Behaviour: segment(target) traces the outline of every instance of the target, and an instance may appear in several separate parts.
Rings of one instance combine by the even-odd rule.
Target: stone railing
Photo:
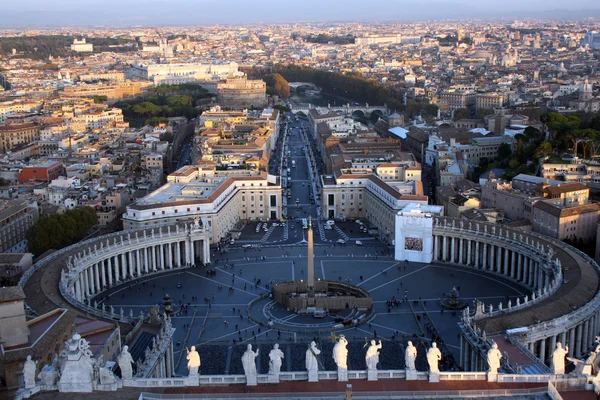
[[[175,377],[173,378],[136,378],[123,380],[123,387],[172,387],[177,386],[182,387],[190,384],[187,377]],[[498,382],[544,383],[553,380],[569,380],[566,378],[557,378],[552,374],[539,374],[535,375],[521,374],[505,374],[499,373]],[[238,374],[236,375],[199,375],[200,386],[247,384],[245,375]],[[487,381],[487,372],[442,372],[440,374],[440,380],[447,381]],[[308,371],[293,371],[291,372],[280,372],[280,381],[308,381]],[[405,370],[377,370],[377,379],[406,379]],[[348,370],[348,380],[367,380],[367,370]],[[337,371],[318,371],[318,380],[338,380]],[[269,374],[258,374],[256,383],[263,384],[269,383]],[[417,380],[428,380],[429,372],[417,371]]]

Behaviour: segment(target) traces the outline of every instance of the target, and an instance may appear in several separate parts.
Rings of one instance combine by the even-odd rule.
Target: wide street
[[[306,121],[290,123],[290,135],[282,140],[291,156],[278,161],[291,169],[284,182],[291,178],[291,193],[286,210],[291,218],[286,223],[260,222],[252,222],[244,226],[239,239],[221,249],[212,248],[212,263],[206,267],[198,267],[148,276],[134,283],[115,288],[97,300],[137,315],[142,311],[147,314],[153,305],[162,305],[164,296],[169,293],[177,312],[173,317],[176,371],[178,375],[187,375],[185,349],[195,345],[202,358],[201,374],[241,374],[240,358],[248,342],[261,350],[258,360],[259,372],[264,373],[268,370],[268,352],[277,341],[286,355],[282,370],[303,370],[303,358],[307,343],[315,339],[322,350],[321,360],[323,368],[334,369],[331,358],[332,326],[356,316],[349,311],[319,319],[293,314],[272,303],[268,296],[272,283],[307,278],[307,257],[306,232],[298,218],[314,217],[315,259],[315,278],[341,280],[360,286],[370,293],[374,302],[374,316],[368,322],[336,331],[349,339],[349,365],[351,369],[364,369],[364,341],[376,338],[384,341],[379,369],[403,369],[403,347],[408,339],[419,344],[418,367],[425,365],[424,357],[426,349],[433,337],[438,342],[444,355],[442,368],[454,368],[453,358],[459,355],[458,321],[460,312],[443,311],[437,301],[456,286],[470,307],[477,298],[488,304],[497,304],[509,297],[514,301],[528,293],[525,288],[495,275],[451,265],[398,262],[393,260],[391,248],[363,232],[356,222],[337,222],[333,229],[324,229],[324,221],[317,218],[318,201],[311,201],[320,190],[310,177],[306,139],[301,136],[301,127]]]

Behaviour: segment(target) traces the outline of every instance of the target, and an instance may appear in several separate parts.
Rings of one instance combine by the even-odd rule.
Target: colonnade
[[[473,267],[477,269],[503,275],[525,285],[535,291],[548,287],[552,279],[549,271],[542,267],[543,264],[537,254],[527,252],[521,248],[508,248],[506,243],[499,240],[494,243],[483,238],[452,236],[446,233],[433,236],[433,262],[441,261]]]
[[[563,346],[568,345],[569,349],[568,353],[570,357],[581,358],[585,358],[595,345],[595,339],[600,331],[600,311],[596,311],[590,316],[580,321],[576,325],[562,329],[560,333],[554,334],[540,339],[529,341],[527,344],[529,350],[539,358],[542,363],[549,364],[551,360],[552,353],[556,347],[556,343],[560,342]]]
[[[87,263],[79,272],[78,276],[74,281],[73,286],[75,297],[80,302],[93,297],[103,291],[116,285],[141,276],[145,274],[158,272],[193,265],[200,262],[205,263],[210,262],[210,252],[208,238],[199,239],[188,236],[174,238],[166,237],[158,242],[155,238],[134,242],[131,246],[115,247],[110,251],[100,252],[92,263]]]
[[[520,240],[516,241],[516,233],[507,230],[501,235],[496,235],[483,225],[468,229],[463,228],[463,224],[439,223],[433,233],[433,262],[444,262],[472,267],[479,270],[501,275],[527,287],[533,292],[529,297],[528,306],[524,303],[520,307],[535,307],[536,301],[541,294],[552,294],[556,284],[560,284],[563,279],[555,274],[562,274],[560,260],[552,261],[551,247],[557,245],[547,241],[541,241],[536,238],[526,238],[523,243],[523,234],[519,234]],[[569,346],[568,353],[570,357],[585,358],[595,344],[595,338],[600,332],[600,296],[596,296],[584,306],[575,308],[563,316],[546,322],[542,321],[532,326],[527,326],[527,335],[515,337],[518,346],[534,355],[540,363],[547,366],[551,365],[552,354],[558,343]],[[489,345],[479,331],[475,332],[476,323],[466,323],[463,317],[462,327],[460,364],[465,371],[487,371],[486,355]],[[569,253],[579,268],[593,268],[597,275],[597,269],[588,257],[573,250]],[[478,318],[487,318],[498,314],[486,314]],[[487,334],[503,334],[506,332],[487,332]]]

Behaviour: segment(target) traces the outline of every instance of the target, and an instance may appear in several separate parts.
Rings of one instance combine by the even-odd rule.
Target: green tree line
[[[267,93],[272,95],[275,94],[282,98],[286,99],[290,97],[290,88],[287,80],[283,76],[278,73],[267,75],[263,78],[267,86]]]
[[[115,107],[120,108],[123,112],[124,118],[134,126],[139,126],[147,124],[155,126],[166,121],[168,117],[184,116],[189,119],[198,116],[199,111],[195,106],[197,100],[212,96],[207,90],[197,85],[161,85],[157,87],[149,89],[149,95],[142,97],[138,97],[131,99],[122,100],[115,103]]]
[[[322,33],[322,34],[308,36],[304,38],[306,42],[314,43],[327,44],[331,42],[338,45],[353,44],[355,43],[355,37],[349,35],[347,36],[334,36]]]
[[[345,73],[333,72],[295,65],[284,65],[278,64],[270,68],[261,69],[259,68],[247,68],[243,70],[251,77],[263,79],[270,74],[279,74],[288,81],[297,82],[310,82],[322,88],[324,92],[344,98],[358,99],[376,105],[387,104],[388,108],[399,110],[403,109],[401,97],[375,80],[365,78],[359,73]]]
[[[36,255],[39,255],[50,249],[59,249],[70,245],[84,238],[90,228],[97,224],[97,219],[96,210],[90,207],[81,207],[71,210],[69,210],[62,214],[50,214],[39,219],[27,232],[28,247],[29,251]]]

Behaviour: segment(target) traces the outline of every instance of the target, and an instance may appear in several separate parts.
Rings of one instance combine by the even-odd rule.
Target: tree
[[[479,119],[483,119],[485,116],[493,114],[495,112],[491,109],[479,108],[476,111],[476,118]]]
[[[288,82],[282,75],[278,73],[274,73],[264,77],[264,80],[268,88],[271,88],[271,91],[276,94],[282,98],[286,99],[290,97],[290,88]]]
[[[67,211],[63,214],[53,214],[45,216],[39,219],[37,223],[30,228],[27,233],[28,247],[32,253],[39,255],[48,250],[53,249],[59,249],[65,247],[83,239],[87,233],[88,229],[97,224],[97,219],[96,210],[90,207],[81,207],[76,209]]]
[[[454,115],[453,117],[454,121],[458,121],[459,120],[468,118],[468,111],[464,108],[459,108],[454,111]]]
[[[535,156],[536,158],[540,158],[548,155],[552,153],[552,146],[550,142],[548,141],[544,141],[536,148],[535,152]]]
[[[500,160],[504,160],[511,156],[512,154],[511,146],[507,143],[503,143],[499,146],[498,151],[498,155],[497,159]]]

